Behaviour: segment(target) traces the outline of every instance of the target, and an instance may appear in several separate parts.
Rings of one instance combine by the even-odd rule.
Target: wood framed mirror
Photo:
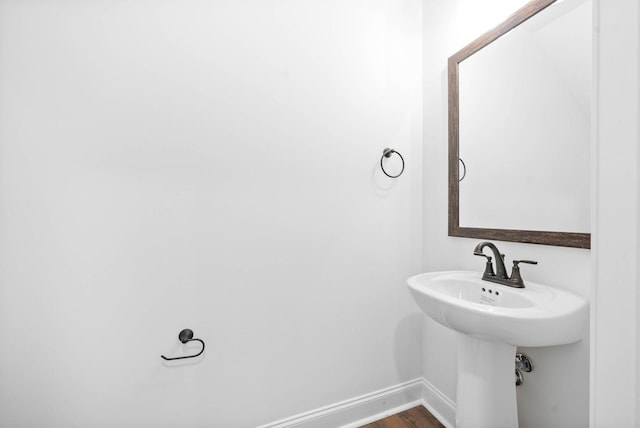
[[[591,0],[532,0],[497,26],[448,58],[449,145],[448,174],[449,188],[449,236],[488,239],[590,249],[590,174],[591,42]]]

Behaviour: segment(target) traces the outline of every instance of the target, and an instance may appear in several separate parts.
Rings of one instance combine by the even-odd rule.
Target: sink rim
[[[525,282],[525,288],[516,288],[497,283],[482,280],[482,273],[471,271],[436,271],[414,275],[407,280],[409,287],[419,292],[431,295],[436,299],[443,300],[458,306],[469,305],[469,309],[484,312],[489,312],[497,314],[514,315],[515,311],[519,315],[527,315],[532,316],[542,313],[547,313],[556,306],[573,303],[578,309],[589,302],[583,297],[565,290],[529,281]],[[443,279],[448,280],[451,276],[451,281],[460,280],[472,282],[501,292],[519,295],[532,302],[531,306],[512,307],[508,306],[491,306],[458,298],[432,289],[423,284],[417,282],[424,277],[434,277],[428,279],[433,280]],[[543,299],[546,306],[539,306]]]

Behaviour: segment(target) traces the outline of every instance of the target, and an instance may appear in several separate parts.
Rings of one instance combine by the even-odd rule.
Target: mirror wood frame
[[[509,17],[495,28],[487,32],[463,48],[448,59],[448,108],[449,155],[448,164],[449,200],[448,223],[448,236],[488,239],[505,241],[582,248],[590,248],[590,233],[564,232],[508,229],[498,229],[467,227],[460,227],[459,220],[459,63],[488,45],[536,14],[553,4],[557,0],[532,0]]]

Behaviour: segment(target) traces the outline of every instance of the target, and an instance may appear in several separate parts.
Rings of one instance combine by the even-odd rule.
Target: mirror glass
[[[499,239],[495,236],[464,234],[464,231],[497,230],[521,232],[511,240],[504,236],[500,239],[589,248],[590,210],[590,135],[592,48],[592,0],[538,0],[530,3],[511,17],[507,22],[482,36],[450,59],[450,90],[457,89],[457,113],[452,111],[450,92],[450,167],[459,171],[450,171],[450,186],[458,186],[458,224],[450,224],[450,232],[456,228],[457,232],[449,235]],[[534,240],[522,239],[522,232],[532,233],[544,233]],[[452,64],[455,68],[457,88],[452,89]],[[556,242],[563,237],[557,234],[569,234],[570,241]],[[554,237],[553,242],[542,242],[550,234]],[[581,244],[571,241],[577,234]],[[457,156],[463,161],[454,162],[456,148]]]

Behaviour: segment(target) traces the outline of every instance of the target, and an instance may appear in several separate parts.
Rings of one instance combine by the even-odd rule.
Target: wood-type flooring
[[[385,418],[368,424],[361,427],[362,428],[445,428],[427,409],[422,406],[418,406],[402,412]]]

